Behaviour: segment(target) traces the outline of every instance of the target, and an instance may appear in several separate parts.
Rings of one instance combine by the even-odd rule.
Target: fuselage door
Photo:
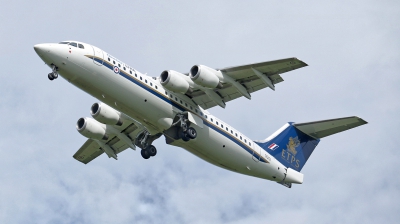
[[[93,60],[94,64],[101,66],[103,65],[103,63],[104,55],[102,50],[94,46],[92,46],[93,48],[93,50],[94,54],[93,52],[94,57]]]
[[[252,146],[253,154],[252,152],[252,157],[255,162],[259,162],[259,161],[261,157],[261,146],[260,148],[257,144],[253,143]]]

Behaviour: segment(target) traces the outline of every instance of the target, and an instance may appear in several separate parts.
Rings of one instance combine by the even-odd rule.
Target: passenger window
[[[108,61],[110,61],[110,58],[108,58]]]
[[[142,80],[142,77],[140,75],[140,80]]]
[[[216,122],[217,126],[219,124],[217,120]]]
[[[168,95],[168,94],[165,90],[165,94]]]
[[[115,61],[113,59],[113,63],[115,66]]]
[[[222,123],[221,125],[222,129],[224,127]]]
[[[242,136],[240,136],[240,140],[242,140]]]
[[[158,89],[158,86],[155,86],[156,89]]]
[[[119,63],[118,66],[119,67],[121,67]]]
[[[200,112],[200,115],[203,116],[203,114],[204,113]]]
[[[229,131],[228,128],[229,127],[226,127],[226,131]]]
[[[180,100],[180,103],[183,104],[182,100]]]
[[[123,66],[123,70],[126,70],[125,66],[124,68]]]
[[[247,142],[246,138],[245,140],[244,140],[246,144]]]
[[[178,101],[177,97],[175,97],[175,100]]]
[[[77,43],[72,42],[68,44],[70,45],[71,46],[77,47]]]
[[[186,102],[185,104],[186,108],[188,106]]]
[[[135,77],[137,77],[137,74],[135,72]]]
[[[198,111],[199,110],[195,109],[195,112],[198,113]]]
[[[147,80],[145,80],[145,83],[147,83]]]
[[[205,118],[208,118],[207,114],[206,116],[205,114]]]
[[[193,110],[193,108],[194,107],[190,106],[190,109]]]
[[[170,94],[170,97],[173,98],[172,94]]]
[[[130,71],[130,74],[132,74],[132,71]]]
[[[251,146],[251,142],[249,142],[250,147]]]
[[[213,118],[211,118],[212,123],[213,122]]]
[[[235,133],[235,136],[238,137],[237,133]]]
[[[231,134],[233,134],[233,131],[231,129]]]
[[[84,46],[82,44],[78,44],[79,48],[84,49]]]
[[[153,85],[150,81],[150,86],[154,86]]]

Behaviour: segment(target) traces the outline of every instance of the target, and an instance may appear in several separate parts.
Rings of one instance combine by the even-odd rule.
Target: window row
[[[251,143],[250,139],[248,142],[246,138],[242,138],[242,136],[237,134],[237,132],[234,133],[234,130],[230,129],[230,131],[231,135],[237,137],[235,138],[239,138],[242,142],[244,139],[244,142],[249,144],[251,147]],[[216,119],[215,124],[219,126],[223,129],[224,129],[224,125],[221,123],[220,125],[219,123]],[[225,126],[225,130],[229,133],[229,128]],[[212,118],[210,118],[211,122],[214,122],[214,119]]]

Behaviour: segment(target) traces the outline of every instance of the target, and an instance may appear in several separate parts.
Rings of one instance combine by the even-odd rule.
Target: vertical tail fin
[[[301,170],[315,148],[318,144],[320,140],[311,137],[298,130],[294,125],[295,124],[291,122],[286,124],[276,132],[272,135],[264,142],[255,142],[273,156],[280,162],[287,167],[289,167],[297,171]]]
[[[359,117],[346,117],[346,118],[342,118],[327,120],[305,123],[296,123],[290,122],[286,124],[265,140],[257,142],[256,143],[284,165],[300,172],[303,167],[319,142],[321,138],[340,132],[362,125],[368,123]]]

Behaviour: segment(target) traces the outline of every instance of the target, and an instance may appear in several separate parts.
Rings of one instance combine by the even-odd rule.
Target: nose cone
[[[45,56],[46,53],[50,53],[50,44],[36,44],[38,45],[34,45],[34,49],[36,53],[40,56]]]

